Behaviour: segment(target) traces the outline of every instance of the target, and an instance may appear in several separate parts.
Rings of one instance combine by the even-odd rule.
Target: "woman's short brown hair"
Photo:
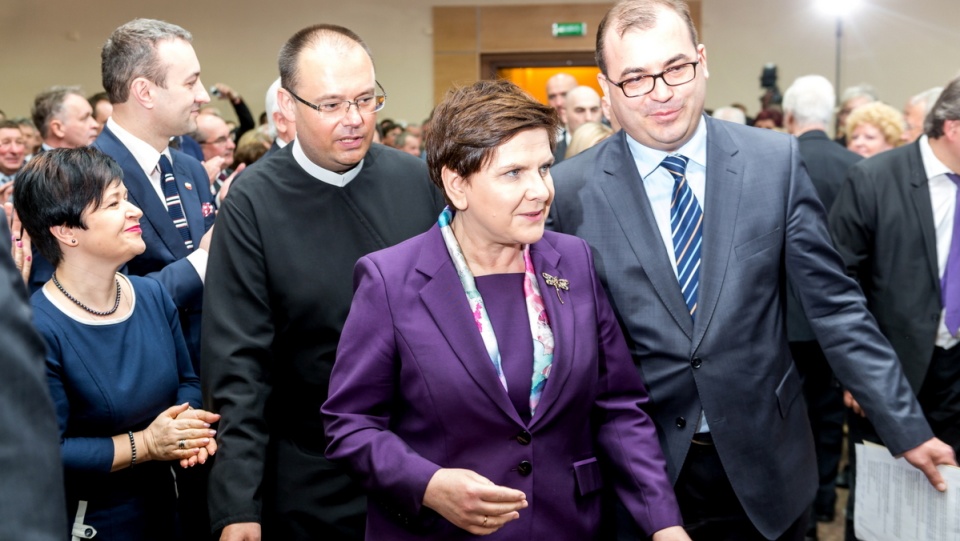
[[[431,179],[443,192],[442,169],[446,167],[466,179],[479,171],[489,162],[497,148],[520,132],[533,129],[545,129],[549,137],[551,153],[555,148],[559,122],[556,112],[552,107],[539,103],[514,84],[505,80],[480,81],[472,85],[451,90],[435,110],[426,140],[427,165]]]

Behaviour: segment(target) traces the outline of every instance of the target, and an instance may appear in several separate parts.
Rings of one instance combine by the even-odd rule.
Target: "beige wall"
[[[316,22],[333,22],[353,28],[370,43],[377,61],[378,77],[390,96],[384,116],[418,123],[433,106],[432,5],[544,4],[534,0],[519,2],[492,0],[355,0],[334,2],[327,0],[233,0],[226,2],[183,0],[144,3],[127,0],[48,0],[42,3],[26,0],[0,0],[0,89],[0,107],[9,115],[27,115],[34,93],[51,84],[80,84],[89,92],[99,90],[99,48],[114,27],[136,16],[164,18],[193,31],[206,85],[222,81],[242,92],[256,115],[262,110],[263,93],[276,76],[275,56],[281,44],[297,29]],[[817,72],[834,79],[834,20],[813,11],[814,0],[703,0],[702,22],[711,76],[707,107],[718,107],[734,101],[743,102],[755,113],[760,93],[758,78],[763,64],[771,61],[779,64],[781,90],[797,76]],[[843,82],[848,84],[867,80],[877,86],[883,98],[899,108],[909,95],[949,79],[960,70],[960,13],[954,0],[864,0],[865,7],[846,26]],[[554,3],[604,3],[584,0]]]
[[[766,61],[778,64],[780,91],[785,90],[796,77],[813,73],[822,74],[833,82],[835,69],[835,19],[818,11],[815,0],[703,0],[703,41],[707,48],[710,77],[707,106],[713,108],[740,101],[754,114],[759,107],[759,76]],[[900,109],[909,97],[930,87],[944,84],[960,72],[960,11],[957,0],[861,0],[861,6],[844,25],[841,87],[867,82],[875,86],[883,100]]]

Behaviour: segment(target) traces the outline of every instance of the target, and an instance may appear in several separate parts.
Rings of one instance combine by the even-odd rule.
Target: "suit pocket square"
[[[584,496],[600,489],[603,485],[603,481],[600,466],[595,457],[573,463],[573,468],[580,496]]]
[[[742,261],[755,255],[769,248],[778,244],[782,237],[781,229],[778,226],[775,230],[740,244],[735,249],[738,260]]]

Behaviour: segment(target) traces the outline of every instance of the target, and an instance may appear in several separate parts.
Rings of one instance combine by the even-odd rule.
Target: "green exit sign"
[[[579,37],[586,36],[587,30],[587,26],[585,22],[561,22],[552,24],[552,33],[554,37]]]

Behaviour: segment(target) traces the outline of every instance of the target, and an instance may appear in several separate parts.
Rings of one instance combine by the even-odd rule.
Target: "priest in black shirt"
[[[370,51],[357,35],[341,26],[317,25],[298,32],[281,48],[279,104],[282,114],[298,126],[297,140],[248,169],[221,205],[208,266],[202,344],[202,373],[206,406],[222,414],[218,437],[220,450],[211,474],[209,500],[213,531],[223,529],[222,540],[252,540],[363,539],[366,503],[361,489],[323,456],[325,443],[319,409],[327,396],[328,382],[342,328],[352,300],[354,263],[362,256],[400,242],[430,228],[444,205],[441,197],[431,184],[423,161],[381,145],[371,145],[377,112],[387,97],[376,79]]]

